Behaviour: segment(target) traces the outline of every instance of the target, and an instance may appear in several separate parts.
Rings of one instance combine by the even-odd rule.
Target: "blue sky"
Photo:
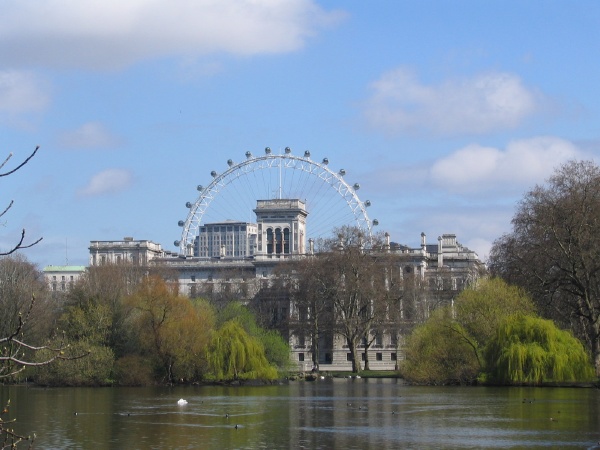
[[[87,264],[90,240],[149,239],[175,251],[173,241],[182,237],[177,221],[186,218],[185,202],[197,199],[196,185],[209,183],[211,170],[224,171],[228,157],[240,161],[247,150],[259,154],[268,145],[277,152],[289,145],[298,156],[308,148],[316,161],[328,156],[331,168],[345,168],[349,182],[360,182],[360,198],[373,202],[368,215],[397,242],[417,247],[422,230],[433,243],[441,233],[456,233],[459,241],[486,259],[492,242],[510,229],[510,220],[523,193],[547,178],[557,166],[570,159],[597,159],[600,154],[600,3],[593,1],[389,1],[231,0],[227,1],[143,0],[93,0],[74,2],[63,0],[0,0],[0,155],[14,154],[4,169],[12,168],[40,144],[39,154],[17,174],[0,179],[3,203],[16,202],[1,220],[0,250],[7,250],[25,227],[28,239],[44,238],[25,255],[42,267],[49,264]]]

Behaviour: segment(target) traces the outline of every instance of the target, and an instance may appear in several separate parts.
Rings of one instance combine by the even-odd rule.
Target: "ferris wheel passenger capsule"
[[[344,176],[346,173],[345,169],[340,169],[339,171],[339,175]]]
[[[249,159],[252,157],[252,153],[249,151],[248,150],[245,154],[246,158]]]
[[[306,158],[310,158],[311,154],[309,150],[306,150],[304,153],[304,157]]]
[[[286,147],[285,149],[285,153],[288,154],[292,153],[291,152],[291,148],[290,147]]]
[[[267,154],[267,155],[271,154],[271,150],[270,147],[266,147],[265,150],[265,154]]]
[[[365,208],[366,207],[370,207],[371,206],[371,202],[370,200],[366,200],[364,203]]]
[[[375,218],[372,222],[373,226],[375,226],[379,225],[379,221],[376,219]]]
[[[192,207],[192,203],[190,202],[186,202],[186,204],[185,204],[187,208],[191,208]]]
[[[197,191],[201,191],[203,190],[203,186],[202,185],[198,185],[197,187]]]
[[[174,246],[178,247],[180,246],[180,242],[179,240],[175,240],[174,242]]]
[[[326,157],[324,158],[323,158],[322,162],[324,165],[328,165],[329,161],[327,157]]]
[[[218,176],[216,175],[218,175],[216,171],[212,170],[214,171],[211,171],[211,176],[214,178]]]
[[[353,187],[355,191],[360,189],[360,185],[359,183],[355,183],[353,186]]]
[[[230,168],[232,165],[233,167],[234,163],[232,159],[228,159],[227,163]]]
[[[179,220],[178,222],[178,226],[181,227],[185,226],[184,225],[184,221],[183,220]]]

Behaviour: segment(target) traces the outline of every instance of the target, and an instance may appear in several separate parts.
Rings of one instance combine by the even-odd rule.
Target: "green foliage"
[[[594,372],[587,354],[581,342],[576,339],[570,332],[558,329],[552,321],[530,316],[516,315],[504,319],[489,343],[486,352],[486,360],[489,371],[489,379],[496,382],[512,384],[539,384],[545,382],[589,381],[593,378]]]
[[[77,305],[67,306],[59,321],[61,328],[65,330],[70,339],[77,340],[83,340],[90,343],[101,345],[108,345],[112,323],[112,312],[108,305],[98,303],[90,301]]]
[[[115,361],[114,376],[117,383],[122,386],[145,386],[153,384],[153,373],[151,361],[138,355],[127,355]]]
[[[550,321],[545,321],[535,316],[533,303],[521,289],[508,285],[500,279],[490,279],[482,282],[476,287],[463,291],[458,297],[453,308],[449,307],[435,311],[424,325],[416,328],[408,340],[405,351],[406,359],[401,368],[404,377],[413,382],[431,384],[462,383],[476,380],[500,383],[522,383],[535,384],[543,382],[584,381],[589,379],[591,368],[588,357],[581,343],[570,334],[560,330]]]
[[[460,323],[479,346],[483,346],[494,334],[505,317],[515,314],[535,314],[535,307],[532,301],[522,289],[515,286],[511,286],[501,279],[496,278],[482,280],[476,287],[471,287],[461,292],[456,300],[455,309],[456,320]]]
[[[283,339],[278,331],[274,330],[266,330],[258,325],[255,316],[251,310],[239,302],[230,302],[224,309],[220,311],[217,318],[217,322],[222,325],[229,321],[234,320],[250,335],[258,339],[264,349],[267,360],[281,371],[287,371],[291,365],[290,350],[289,343]]]
[[[107,385],[112,383],[111,377],[114,361],[114,354],[109,347],[90,344],[85,341],[79,341],[69,346],[65,353],[64,357],[75,357],[88,354],[84,357],[67,360],[57,360],[50,364],[36,368],[34,377],[36,382],[43,385],[60,386],[90,386]],[[42,350],[36,356],[40,362],[46,359],[53,354],[48,350]]]
[[[204,303],[196,302],[195,304],[188,298],[179,296],[162,278],[154,276],[147,279],[135,293],[125,300],[132,309],[130,320],[133,327],[137,330],[138,354],[153,362],[157,376],[168,382],[199,379],[205,366],[204,355],[214,321],[212,310]]]
[[[401,373],[404,378],[415,383],[436,385],[449,384],[466,384],[474,381],[480,369],[476,356],[470,344],[463,338],[464,330],[452,320],[450,309],[444,308],[435,311],[426,323],[416,328],[408,339],[405,350],[405,359],[400,368]]]
[[[292,364],[291,361],[290,348],[289,343],[282,338],[278,331],[274,330],[263,330],[261,334],[258,336],[264,349],[266,358],[271,364],[275,365],[280,372],[285,372],[290,370]]]
[[[267,360],[263,347],[258,339],[248,334],[237,320],[230,320],[222,325],[213,335],[209,346],[207,358],[210,372],[207,378],[225,381],[251,379],[277,379],[277,371]]]

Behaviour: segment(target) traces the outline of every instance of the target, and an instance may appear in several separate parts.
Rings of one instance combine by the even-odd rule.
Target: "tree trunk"
[[[365,354],[365,359],[364,370],[366,371],[370,370],[369,361],[369,356],[368,351],[370,347],[370,343],[367,339],[367,344],[366,342],[364,350]]]
[[[358,374],[361,370],[361,366],[359,356],[357,352],[356,340],[354,339],[349,339],[348,337],[347,341],[349,348],[351,356],[352,362],[352,372]]]
[[[315,329],[312,338],[312,358],[313,366],[318,372],[319,370],[319,334],[318,329]]]

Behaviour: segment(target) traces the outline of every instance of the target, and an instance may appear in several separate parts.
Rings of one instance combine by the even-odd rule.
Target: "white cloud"
[[[431,132],[443,134],[484,133],[495,130],[514,128],[538,109],[541,97],[524,86],[519,77],[511,73],[493,72],[478,75],[472,78],[451,80],[436,86],[429,86],[420,82],[412,72],[404,68],[399,68],[385,74],[371,85],[372,94],[366,103],[365,115],[370,124],[389,133],[410,132],[422,133]]]
[[[474,144],[458,150],[450,155],[435,162],[432,167],[430,173],[431,181],[440,187],[456,192],[469,193],[477,192],[484,193],[493,190],[503,193],[511,193],[532,187],[537,183],[542,183],[560,165],[571,159],[583,158],[583,153],[573,143],[556,137],[536,137],[528,139],[517,140],[509,143],[505,149],[499,149],[492,147],[486,147]]]
[[[101,122],[89,122],[82,125],[77,129],[63,133],[59,138],[60,144],[65,147],[74,149],[91,148],[104,148],[117,146],[120,142],[120,139],[112,134]]]
[[[27,71],[7,70],[5,71],[0,71],[0,114],[5,115],[10,117],[27,113],[43,111],[47,106],[50,100],[47,88],[46,83],[32,73]]]
[[[127,170],[114,168],[116,169],[107,169],[93,176],[87,185],[79,191],[79,195],[84,197],[118,193],[128,188],[132,183],[132,174]]]
[[[338,20],[342,13],[325,11],[312,0],[231,0],[225,1],[203,0],[126,0],[90,0],[79,2],[67,0],[14,0],[3,3],[0,19],[0,62],[9,65],[45,64],[60,67],[109,68],[122,67],[144,59],[171,55],[194,56],[217,52],[244,55],[290,52],[301,48],[309,37],[313,35],[321,28]]]

